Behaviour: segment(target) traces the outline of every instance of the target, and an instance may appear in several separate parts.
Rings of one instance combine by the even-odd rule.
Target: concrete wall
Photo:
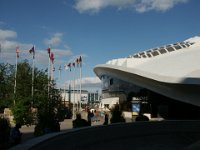
[[[165,150],[180,150],[189,148],[192,150],[192,146],[196,141],[200,140],[200,121],[163,121],[161,122],[139,122],[131,123],[117,124],[105,126],[101,126],[89,127],[78,129],[73,129],[66,132],[60,133],[50,134],[43,137],[38,137],[41,139],[35,139],[33,140],[13,148],[13,149],[18,150],[27,150],[25,149],[36,150],[46,149],[51,150],[59,149],[76,150],[111,150],[111,149],[118,150],[124,149],[129,150],[137,149],[150,150],[160,149]],[[196,147],[200,148],[200,147],[197,143]]]

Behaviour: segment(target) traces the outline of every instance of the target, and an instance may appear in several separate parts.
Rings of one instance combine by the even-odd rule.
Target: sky
[[[65,82],[79,78],[79,69],[77,68],[70,72],[64,69],[64,65],[74,61],[80,56],[82,56],[82,81],[83,87],[95,90],[100,88],[100,81],[96,76],[93,70],[96,65],[106,63],[108,60],[125,57],[140,51],[151,48],[182,41],[194,36],[200,36],[200,0],[0,0],[0,43],[1,47],[0,58],[0,62],[15,64],[15,50],[18,45],[20,52],[19,62],[27,59],[32,64],[32,57],[29,51],[34,44],[35,48],[35,66],[45,70],[48,66],[48,54],[46,49],[50,46],[55,58],[55,78],[59,86],[63,87]],[[62,68],[60,78],[58,69],[61,64]]]

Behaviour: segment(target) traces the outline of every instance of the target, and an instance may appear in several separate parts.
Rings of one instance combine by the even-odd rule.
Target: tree
[[[5,107],[7,107],[11,106],[13,98],[13,80],[14,70],[14,66],[9,64],[2,64],[4,63],[0,64],[0,108],[1,112]]]
[[[23,61],[25,62],[18,63],[18,67],[16,79],[17,83],[16,90],[16,95],[14,95],[14,88],[15,66],[8,64],[0,64],[0,107],[5,108],[3,107],[8,107],[12,109],[12,112],[14,116],[14,120],[19,122],[22,124],[30,125],[35,121],[34,119],[38,119],[38,124],[42,126],[42,130],[53,121],[57,118],[60,118],[59,110],[63,108],[63,106],[61,103],[61,97],[59,91],[55,88],[56,86],[55,82],[51,80],[49,95],[48,94],[48,79],[47,72],[43,70],[39,70],[38,68],[34,67],[34,94],[32,98],[32,68],[27,60]],[[37,118],[35,118],[36,114],[33,114],[33,108],[37,109]],[[13,102],[15,98],[15,106]]]

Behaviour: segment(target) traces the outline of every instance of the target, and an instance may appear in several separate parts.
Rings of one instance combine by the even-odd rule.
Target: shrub
[[[116,104],[115,106],[111,111],[112,116],[110,120],[111,123],[114,123],[125,122],[125,120],[123,116],[122,115],[122,111],[120,109],[119,104]]]

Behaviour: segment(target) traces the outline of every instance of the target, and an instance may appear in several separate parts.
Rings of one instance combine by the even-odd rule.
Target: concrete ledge
[[[200,140],[200,121],[162,121],[160,122],[136,122],[132,123],[116,124],[105,126],[99,126],[89,127],[77,129],[72,129],[65,132],[50,134],[28,141],[25,143],[12,148],[14,150],[35,150],[44,149],[53,150],[57,149],[80,150],[98,150],[105,149],[103,150],[112,149],[116,150],[121,149],[127,149],[125,150],[134,149],[153,150],[157,149],[166,150],[176,150],[191,149],[193,144],[194,143]]]

